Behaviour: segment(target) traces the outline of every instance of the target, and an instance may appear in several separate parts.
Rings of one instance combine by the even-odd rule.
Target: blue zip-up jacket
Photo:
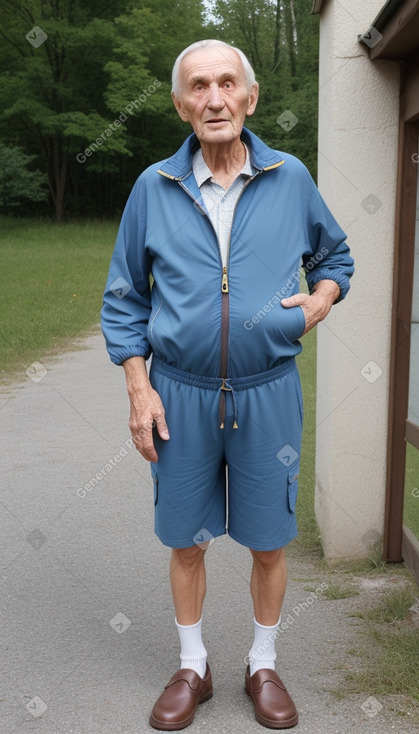
[[[241,136],[248,147],[251,162],[257,171],[247,182],[237,203],[232,227],[227,268],[224,274],[217,237],[206,211],[192,169],[192,156],[199,144],[195,134],[190,135],[175,155],[146,169],[136,181],[124,211],[111,263],[102,312],[102,328],[111,360],[118,365],[131,356],[148,357],[151,353],[182,370],[210,377],[242,377],[268,370],[302,350],[299,339],[305,328],[304,312],[300,306],[285,308],[280,303],[281,299],[299,292],[299,269],[302,261],[310,291],[322,279],[333,279],[340,287],[339,301],[346,295],[353,269],[345,234],[332,216],[305,166],[294,156],[271,149],[244,127]]]

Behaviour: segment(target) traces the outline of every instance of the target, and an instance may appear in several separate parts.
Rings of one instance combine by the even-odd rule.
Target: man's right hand
[[[164,440],[169,440],[170,436],[165,419],[165,411],[159,395],[152,387],[148,377],[144,357],[132,357],[123,362],[130,402],[130,413],[129,426],[132,438],[137,449],[146,460],[153,462],[158,461],[158,456],[154,446],[153,437],[153,427],[156,426],[160,437]]]

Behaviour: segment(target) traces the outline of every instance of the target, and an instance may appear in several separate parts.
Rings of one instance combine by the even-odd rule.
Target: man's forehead
[[[180,73],[186,78],[198,76],[205,76],[215,74],[234,73],[245,76],[243,66],[240,57],[234,50],[227,47],[217,46],[213,48],[210,47],[194,50],[188,53],[182,60],[180,68]]]

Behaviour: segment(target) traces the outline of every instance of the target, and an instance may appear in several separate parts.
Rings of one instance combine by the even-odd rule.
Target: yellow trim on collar
[[[285,162],[286,161],[282,160],[281,161],[275,164],[270,166],[263,169],[263,171],[268,171],[276,168],[284,164]]]
[[[166,177],[172,180],[175,180],[176,177],[169,174],[165,172],[160,169],[156,172],[158,173],[165,177]]]

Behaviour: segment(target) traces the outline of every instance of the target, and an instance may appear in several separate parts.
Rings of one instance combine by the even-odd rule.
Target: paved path
[[[32,370],[33,377],[0,392],[1,499],[0,503],[2,637],[0,715],[0,734],[118,734],[151,732],[147,720],[153,702],[178,665],[179,652],[167,572],[170,551],[154,537],[152,493],[148,464],[126,445],[128,407],[122,371],[109,363],[100,334],[82,341],[80,349],[64,355]],[[316,567],[291,555],[289,584],[283,614],[290,626],[277,641],[278,669],[294,697],[301,715],[297,734],[385,734],[415,731],[409,718],[392,718],[386,700],[372,699],[372,708],[362,707],[370,693],[339,699],[329,692],[343,682],[345,665],[354,664],[346,649],[362,645],[358,621],[348,616],[361,597],[329,602],[312,591],[327,582]],[[217,539],[208,550],[208,592],[204,615],[204,639],[213,673],[215,696],[199,708],[190,734],[260,734],[264,729],[255,722],[250,701],[243,691],[244,661],[252,640],[252,611],[248,587],[250,553],[228,538]]]

